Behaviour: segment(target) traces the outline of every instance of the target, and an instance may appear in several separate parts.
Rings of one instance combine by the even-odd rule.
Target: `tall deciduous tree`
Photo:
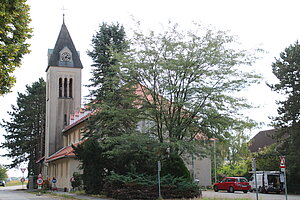
[[[11,87],[13,86],[16,81],[15,77],[11,74],[14,72],[15,68],[21,66],[21,60],[24,54],[29,53],[29,44],[25,41],[31,37],[32,29],[28,26],[31,20],[29,14],[29,7],[26,3],[26,0],[2,0],[0,3],[0,67],[0,96],[10,91]]]
[[[300,177],[300,154],[299,150],[300,140],[300,136],[299,132],[300,128],[300,119],[299,117],[300,111],[300,46],[298,40],[296,42],[288,47],[284,51],[280,53],[280,57],[276,59],[274,63],[272,63],[272,69],[273,73],[280,82],[276,84],[270,85],[271,89],[276,92],[282,94],[286,97],[284,100],[278,101],[278,116],[274,118],[273,122],[275,127],[279,130],[280,134],[279,133],[280,146],[279,151],[281,154],[286,156],[287,170],[290,175],[288,179],[292,185],[300,185],[299,179]]]
[[[2,148],[6,148],[8,151],[8,153],[4,155],[13,159],[13,161],[10,167],[14,167],[24,162],[28,162],[28,171],[35,174],[39,174],[41,169],[36,163],[37,160],[42,157],[44,153],[45,131],[45,122],[46,100],[46,83],[41,77],[38,82],[34,82],[31,86],[26,86],[26,93],[18,93],[17,102],[16,106],[12,105],[12,111],[7,113],[10,115],[10,120],[1,122],[1,126],[6,130],[5,141],[1,145]]]
[[[169,143],[169,152],[174,152],[179,154],[192,148],[191,142],[197,133],[204,133],[209,137],[216,137],[223,138],[225,132],[236,129],[242,129],[241,122],[252,123],[247,119],[242,117],[238,111],[250,107],[243,98],[237,98],[234,94],[259,80],[259,76],[249,70],[249,66],[256,60],[255,52],[230,48],[235,46],[235,38],[221,31],[208,30],[196,24],[193,30],[186,31],[180,30],[179,26],[171,24],[163,33],[156,34],[153,30],[147,34],[140,31],[136,31],[134,37],[131,41],[131,50],[126,57],[122,56],[121,66],[132,72],[134,80],[142,85],[142,96],[144,108],[147,108],[147,116],[149,121],[155,122],[150,130],[150,134],[155,137],[162,143]]]

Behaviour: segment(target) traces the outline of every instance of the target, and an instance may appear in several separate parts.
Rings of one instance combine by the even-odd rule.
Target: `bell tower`
[[[46,90],[46,124],[45,147],[45,157],[46,159],[51,155],[63,147],[63,138],[62,131],[68,124],[70,114],[79,109],[81,105],[81,71],[83,67],[79,56],[79,52],[77,52],[70,35],[63,20],[60,32],[55,45],[54,49],[48,49],[48,65],[46,71],[46,83],[47,81]]]

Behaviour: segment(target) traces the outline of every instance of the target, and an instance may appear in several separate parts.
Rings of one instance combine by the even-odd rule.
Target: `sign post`
[[[257,180],[256,165],[256,160],[254,157],[252,160],[252,171],[254,171],[255,179],[256,194],[256,200],[258,200],[258,195]]]
[[[25,178],[23,176],[20,180],[22,183],[22,189],[24,189],[23,186],[23,182],[24,184]]]
[[[26,168],[20,168],[20,169],[22,173],[22,177],[20,181],[22,182],[22,189],[24,189],[23,186],[23,184],[25,180],[24,175],[25,170],[26,172]]]
[[[160,182],[160,177],[161,165],[160,161],[157,162],[158,174],[158,187],[159,199],[161,199],[161,195]]]
[[[56,183],[57,181],[55,177],[54,176],[52,180],[53,186],[52,187],[52,191],[56,190],[57,191],[58,190],[56,186]]]
[[[39,178],[35,181],[37,182],[39,191],[38,196],[42,195],[40,194],[40,190],[43,188],[41,187],[44,181],[41,174],[39,174],[38,177]]]
[[[284,174],[284,180],[285,194],[286,200],[287,200],[287,188],[286,173],[286,167],[285,160],[285,156],[280,156],[280,166],[281,170]]]

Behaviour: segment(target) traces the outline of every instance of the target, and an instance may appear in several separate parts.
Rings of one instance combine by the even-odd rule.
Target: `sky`
[[[82,63],[84,67],[82,74],[82,85],[88,84],[92,62],[90,57],[86,55],[86,51],[91,48],[91,39],[102,22],[118,22],[126,28],[134,26],[133,17],[141,22],[146,29],[153,30],[164,26],[170,21],[175,22],[188,29],[192,21],[198,22],[207,26],[211,25],[218,30],[224,30],[230,35],[236,35],[242,47],[247,49],[260,47],[266,51],[254,65],[256,72],[263,76],[263,80],[260,84],[253,86],[244,92],[246,99],[256,107],[244,113],[254,120],[265,124],[250,132],[251,137],[261,130],[271,129],[269,116],[276,116],[276,103],[281,97],[269,89],[265,83],[275,83],[276,79],[272,73],[271,65],[284,49],[299,39],[300,33],[299,21],[300,17],[300,1],[296,0],[204,0],[114,0],[107,1],[99,0],[29,0],[27,2],[31,7],[30,13],[32,20],[30,25],[33,29],[33,37],[29,40],[31,53],[24,56],[21,67],[16,70],[14,74],[17,79],[16,85],[12,88],[13,92],[0,97],[0,119],[9,120],[7,112],[11,110],[11,104],[15,104],[18,92],[25,93],[25,85],[30,85],[41,77],[45,79],[47,63],[47,48],[54,48],[63,20],[63,12],[65,16],[65,22],[76,48],[80,53]],[[22,176],[21,169],[13,169],[9,171],[9,176]],[[9,164],[12,160],[1,157],[0,164]],[[0,128],[0,142],[4,140],[3,136],[4,130]],[[83,96],[88,95],[88,90],[83,87]],[[0,149],[0,155],[5,153],[5,149]]]

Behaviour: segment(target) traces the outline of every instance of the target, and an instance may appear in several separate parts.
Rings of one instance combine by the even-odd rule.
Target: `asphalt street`
[[[52,196],[43,195],[37,196],[39,195],[29,193],[24,190],[22,190],[22,186],[12,186],[8,187],[0,187],[0,200],[58,200],[63,198]],[[256,196],[255,192],[251,193],[249,192],[246,194],[242,192],[236,191],[233,193],[229,193],[225,191],[213,192],[215,191],[202,191],[203,197],[219,198],[222,199],[222,198],[233,199],[249,198],[250,199],[256,200]],[[263,194],[259,193],[259,200],[285,200],[286,198],[284,194]],[[300,195],[288,195],[288,200],[300,200]],[[81,199],[86,199],[105,200],[103,199],[96,198],[84,196],[77,196],[76,194],[76,198]],[[69,193],[59,192],[58,193],[67,194]],[[73,196],[73,193],[69,195]]]
[[[24,191],[22,191],[22,186],[11,186],[7,187],[0,187],[0,200],[56,200],[60,198],[49,197],[42,195],[43,196],[38,196],[34,194],[28,193]]]
[[[255,200],[256,200],[256,194],[255,192],[249,193],[251,192],[246,193],[246,194],[241,191],[236,191],[233,193],[229,193],[226,191],[221,191],[217,192],[211,191],[203,191],[202,193],[203,197],[220,198],[229,198],[227,199],[233,198],[231,199],[237,198],[235,199],[242,198],[249,198]],[[284,194],[265,194],[259,193],[258,195],[258,199],[261,200],[285,200],[286,198]],[[300,200],[300,195],[288,195],[288,200]]]

